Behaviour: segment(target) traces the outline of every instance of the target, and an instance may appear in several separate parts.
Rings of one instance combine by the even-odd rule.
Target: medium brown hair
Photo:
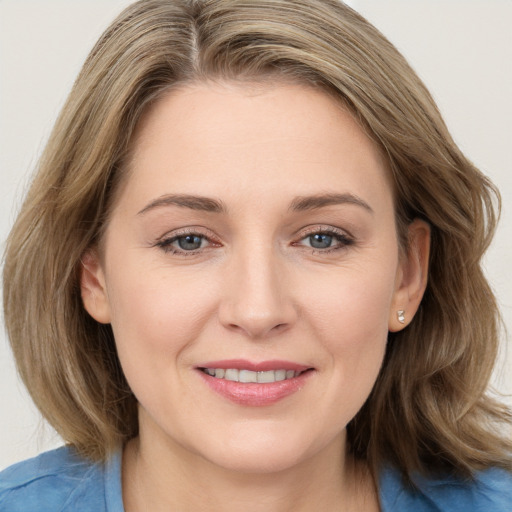
[[[397,50],[365,19],[337,0],[143,0],[126,9],[109,27],[90,54],[63,109],[41,159],[37,173],[7,243],[4,273],[4,304],[6,324],[19,371],[38,408],[64,439],[88,458],[103,460],[117,445],[137,435],[137,406],[118,361],[112,329],[96,322],[83,310],[78,279],[82,254],[100,240],[138,121],[148,106],[173,87],[203,80],[257,80],[284,79],[324,89],[344,102],[387,156],[395,186],[397,229],[406,251],[407,225],[417,217],[431,225],[432,241],[428,287],[417,315],[404,331],[390,334],[384,364],[371,395],[348,427],[349,446],[356,456],[367,461],[375,472],[383,462],[396,464],[403,472],[451,470],[463,475],[493,465],[511,469],[512,443],[504,430],[512,418],[506,408],[485,395],[498,349],[499,317],[495,299],[481,269],[481,260],[495,229],[500,197],[491,183],[463,155],[451,138],[430,94]]]

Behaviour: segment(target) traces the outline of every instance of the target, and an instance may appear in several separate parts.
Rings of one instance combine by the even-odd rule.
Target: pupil
[[[317,234],[310,236],[310,242],[312,247],[314,248],[321,249],[330,247],[332,243],[332,236],[324,234]]]
[[[201,245],[202,240],[201,237],[194,235],[186,235],[188,236],[181,237],[178,239],[178,243],[181,249],[186,250],[192,250],[199,249]]]

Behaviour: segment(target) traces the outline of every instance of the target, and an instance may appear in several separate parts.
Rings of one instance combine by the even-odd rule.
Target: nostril
[[[253,338],[260,338],[281,333],[288,329],[297,320],[297,312],[290,298],[277,293],[271,286],[265,287],[260,282],[257,287],[253,285],[248,292],[247,287],[226,287],[226,293],[219,306],[218,313],[218,318],[221,324],[232,332],[243,332],[245,336]]]
[[[247,321],[239,323],[234,323],[234,322],[227,324],[227,328],[232,331],[242,333],[251,338],[264,338],[270,335],[278,334],[286,330],[290,324],[285,322],[279,323],[273,326],[271,321]]]

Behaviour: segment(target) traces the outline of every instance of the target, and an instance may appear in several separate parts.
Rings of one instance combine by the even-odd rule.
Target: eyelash
[[[306,249],[311,251],[312,254],[318,254],[325,255],[337,251],[345,249],[349,246],[354,245],[355,241],[354,238],[349,235],[345,232],[331,227],[326,228],[324,227],[314,227],[301,234],[301,238],[298,242],[294,242],[294,246],[300,245]],[[305,246],[299,243],[315,235],[331,236],[337,243],[335,246],[322,249],[316,248],[309,246]]]
[[[301,233],[301,238],[296,242],[291,243],[294,246],[299,246],[309,250],[314,254],[328,254],[343,249],[354,244],[355,240],[345,232],[335,229],[331,227],[327,228],[315,227]],[[156,242],[155,246],[160,248],[166,253],[181,256],[193,256],[199,254],[213,246],[220,246],[221,244],[205,234],[194,230],[185,230],[168,237],[166,237]],[[315,235],[331,236],[337,243],[335,246],[322,249],[303,245],[301,242]],[[172,245],[179,240],[188,237],[197,237],[209,244],[207,247],[191,250],[186,250],[177,248]]]
[[[180,256],[191,256],[199,254],[210,247],[201,248],[194,250],[186,250],[177,248],[172,245],[174,242],[187,237],[197,237],[208,242],[210,246],[218,246],[221,244],[214,241],[213,237],[208,236],[201,232],[193,230],[184,230],[167,237],[167,236],[157,241],[155,245],[167,253]]]

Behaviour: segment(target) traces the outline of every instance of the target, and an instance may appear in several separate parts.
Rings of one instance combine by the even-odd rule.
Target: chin
[[[237,436],[226,436],[230,439],[225,439],[206,450],[203,449],[201,455],[206,458],[212,463],[227,470],[240,473],[265,474],[282,472],[298,466],[303,462],[322,450],[322,446],[317,442],[313,444],[308,442],[308,437],[300,434],[295,435],[289,431],[275,435],[268,431],[257,433],[243,433]]]
[[[210,458],[210,462],[228,471],[236,472],[242,474],[272,474],[282,472],[298,466],[304,458],[300,456],[300,451],[292,454],[272,453],[271,454],[255,453],[246,450],[242,453],[238,452],[234,452],[219,454],[219,457],[214,456]]]

